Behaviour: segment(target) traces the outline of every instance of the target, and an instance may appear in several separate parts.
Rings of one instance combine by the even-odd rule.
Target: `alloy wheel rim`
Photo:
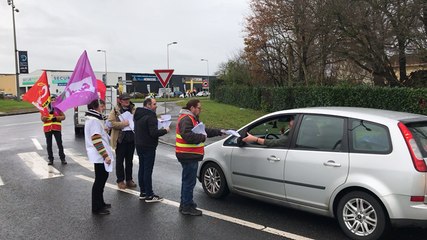
[[[221,183],[220,175],[217,169],[212,167],[206,170],[204,177],[204,184],[207,190],[210,194],[214,194],[218,193],[219,189],[220,189]]]
[[[345,205],[343,209],[343,220],[346,226],[350,231],[358,236],[366,236],[371,234],[376,228],[378,223],[378,219],[377,214],[373,206],[367,201],[363,199],[359,198],[355,198],[349,200]]]

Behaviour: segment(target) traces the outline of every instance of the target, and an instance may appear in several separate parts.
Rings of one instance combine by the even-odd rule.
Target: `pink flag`
[[[79,106],[88,104],[94,100],[98,99],[97,88],[97,82],[96,78],[89,61],[86,50],[80,57],[72,75],[64,91],[58,96],[54,106],[63,112],[64,112],[68,109]]]

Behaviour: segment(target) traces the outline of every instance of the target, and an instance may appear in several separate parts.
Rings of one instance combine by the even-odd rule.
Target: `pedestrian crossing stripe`
[[[73,160],[83,167],[93,172],[94,172],[94,164],[89,161],[86,155],[83,155],[77,152],[73,149],[69,148],[65,149],[64,150],[65,155]]]
[[[52,166],[48,166],[46,161],[39,154],[35,152],[29,152],[27,153],[19,153],[18,155],[24,162],[33,172],[36,175],[41,179],[46,179],[58,177],[63,177],[64,175],[55,168]]]

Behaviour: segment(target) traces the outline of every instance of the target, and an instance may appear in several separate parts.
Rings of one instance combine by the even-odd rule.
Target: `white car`
[[[203,97],[208,96],[207,92],[202,91],[200,92],[199,92],[195,95],[198,97]]]
[[[362,108],[338,107],[321,107],[279,111],[264,116],[248,124],[238,131],[242,137],[248,132],[259,138],[281,140],[263,142],[271,147],[255,143],[246,143],[241,141],[241,137],[231,136],[206,147],[204,159],[199,166],[198,175],[206,194],[214,199],[224,197],[230,191],[254,198],[330,217],[335,217],[344,233],[352,239],[378,239],[386,234],[390,226],[399,226],[416,225],[427,227],[427,116],[408,113]],[[294,126],[288,130],[292,118]],[[270,144],[280,142],[275,146]]]

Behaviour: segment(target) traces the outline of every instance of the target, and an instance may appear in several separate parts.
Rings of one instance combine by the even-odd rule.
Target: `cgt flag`
[[[63,92],[58,97],[53,106],[64,112],[68,109],[79,106],[88,104],[94,100],[98,99],[97,86],[97,80],[90,64],[86,50],[80,57],[69,81]]]
[[[40,111],[43,116],[48,116],[49,112],[48,108],[50,101],[50,94],[46,71],[43,71],[42,75],[41,76],[38,80],[23,97],[23,100],[31,103]]]

